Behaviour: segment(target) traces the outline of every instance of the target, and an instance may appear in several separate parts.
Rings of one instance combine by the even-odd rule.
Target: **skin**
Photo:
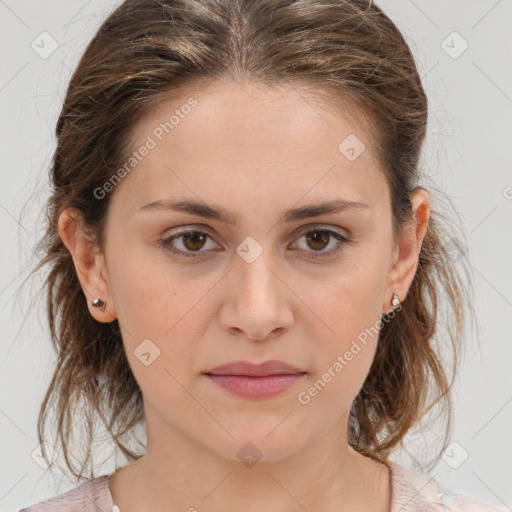
[[[393,292],[403,301],[413,280],[428,221],[430,201],[428,192],[420,187],[411,194],[415,215],[395,245],[392,238],[389,188],[379,168],[362,113],[358,121],[316,99],[308,89],[284,86],[278,89],[247,82],[230,82],[184,92],[183,98],[165,102],[136,126],[133,135],[134,149],[193,94],[199,103],[111,192],[105,250],[102,254],[77,221],[79,213],[68,208],[59,218],[59,233],[72,256],[87,302],[98,296],[108,304],[104,312],[90,305],[90,313],[99,323],[119,319],[128,360],[144,395],[148,452],[137,461],[117,470],[110,480],[111,493],[121,512],[178,510],[295,512],[300,510],[345,511],[390,511],[390,469],[350,449],[347,439],[348,412],[368,373],[375,351],[378,336],[369,337],[366,345],[306,406],[296,398],[323,375],[365,329],[377,325],[382,313],[390,312]],[[241,359],[257,362],[280,358],[307,372],[300,382],[279,396],[262,400],[237,397],[214,384],[202,373],[220,364]],[[156,200],[197,200],[229,209],[240,217],[240,226],[185,213],[169,211],[141,211],[141,207]],[[283,210],[340,198],[368,203],[368,209],[351,209],[286,223],[278,222]],[[184,227],[198,229],[210,235],[201,243],[178,238],[169,244],[182,251],[202,251],[198,258],[171,255],[160,243]],[[331,236],[322,244],[303,235],[312,226],[335,231],[351,239],[339,253],[323,258],[317,254],[337,248],[337,239]],[[349,161],[337,148],[349,134],[356,134],[367,148],[355,161]],[[148,337],[161,353],[149,366],[142,364],[133,351]],[[235,250],[248,237],[254,238],[264,252],[249,264]],[[248,441],[258,448],[262,458],[251,468],[242,463],[236,454]]]

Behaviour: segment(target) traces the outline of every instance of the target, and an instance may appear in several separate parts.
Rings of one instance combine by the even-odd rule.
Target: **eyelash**
[[[340,243],[336,248],[326,252],[316,251],[309,251],[316,255],[309,257],[318,258],[331,257],[338,254],[343,250],[345,245],[351,243],[350,239],[333,230],[325,228],[315,227],[304,231],[299,238],[299,239],[311,233],[326,233],[340,242]],[[175,248],[170,243],[184,235],[192,233],[192,234],[196,233],[203,234],[212,239],[207,232],[196,229],[188,229],[175,234],[161,241],[161,243],[165,250],[176,256],[185,257],[190,257],[194,258],[201,257],[200,254],[208,251],[182,251]]]

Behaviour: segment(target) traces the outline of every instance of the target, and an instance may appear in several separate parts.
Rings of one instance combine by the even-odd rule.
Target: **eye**
[[[306,231],[299,240],[305,238],[307,246],[313,249],[313,251],[306,251],[316,253],[311,257],[330,257],[336,255],[344,249],[345,244],[350,243],[350,239],[333,230],[325,228],[315,227]],[[325,251],[323,250],[330,245],[335,248]]]
[[[184,230],[161,241],[162,244],[165,249],[172,254],[179,256],[190,257],[199,257],[198,253],[207,252],[199,250],[207,245],[207,240],[212,238],[205,232],[198,230]],[[175,240],[180,240],[178,244],[182,247],[177,249],[174,244]],[[214,244],[214,247],[218,248],[218,244]]]
[[[201,253],[220,249],[220,246],[214,243],[209,234],[203,231],[195,229],[183,230],[161,241],[161,243],[165,250],[176,256],[191,257],[199,257]],[[343,250],[345,244],[350,243],[350,239],[331,229],[316,227],[306,230],[299,239],[305,238],[307,246],[305,252],[316,253],[311,256],[315,258],[322,257],[330,257],[335,255]],[[330,245],[335,247],[326,251],[324,249]],[[211,240],[213,247],[208,247],[208,240]],[[307,247],[313,248],[313,251],[308,251]],[[297,242],[293,245],[298,245]]]

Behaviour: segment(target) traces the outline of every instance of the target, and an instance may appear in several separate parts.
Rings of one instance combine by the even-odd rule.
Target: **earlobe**
[[[106,276],[106,270],[104,266],[104,258],[99,252],[90,233],[85,229],[81,212],[74,208],[68,208],[60,214],[58,222],[58,229],[60,237],[72,257],[76,273],[86,299],[91,314],[98,322],[111,322],[117,317],[113,306],[113,302],[110,298],[110,290]],[[102,300],[99,303],[96,299]]]
[[[91,303],[92,306],[100,309],[100,311],[104,312],[106,308],[106,303],[99,298],[94,298]]]

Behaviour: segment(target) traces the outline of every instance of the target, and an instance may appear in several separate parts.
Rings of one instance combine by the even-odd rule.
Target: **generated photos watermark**
[[[330,367],[324,372],[320,378],[305,391],[301,391],[297,396],[298,402],[302,405],[306,405],[310,403],[312,399],[320,393],[332,379],[336,377],[354,358],[363,348],[361,345],[366,346],[368,341],[369,336],[373,337],[378,334],[383,325],[393,319],[396,313],[403,309],[400,303],[397,307],[384,315],[371,327],[367,327],[353,340],[349,349],[345,351],[343,355],[339,355]]]
[[[134,151],[131,157],[100,187],[95,188],[93,192],[94,197],[100,200],[105,198],[107,194],[113,190],[117,184],[137,166],[149,153],[153,149],[163,140],[164,136],[170,133],[192,110],[198,103],[194,97],[190,97],[179,109],[174,109],[174,114],[170,116],[169,120],[161,123],[153,129],[150,135],[148,135],[144,143],[138,150]]]

